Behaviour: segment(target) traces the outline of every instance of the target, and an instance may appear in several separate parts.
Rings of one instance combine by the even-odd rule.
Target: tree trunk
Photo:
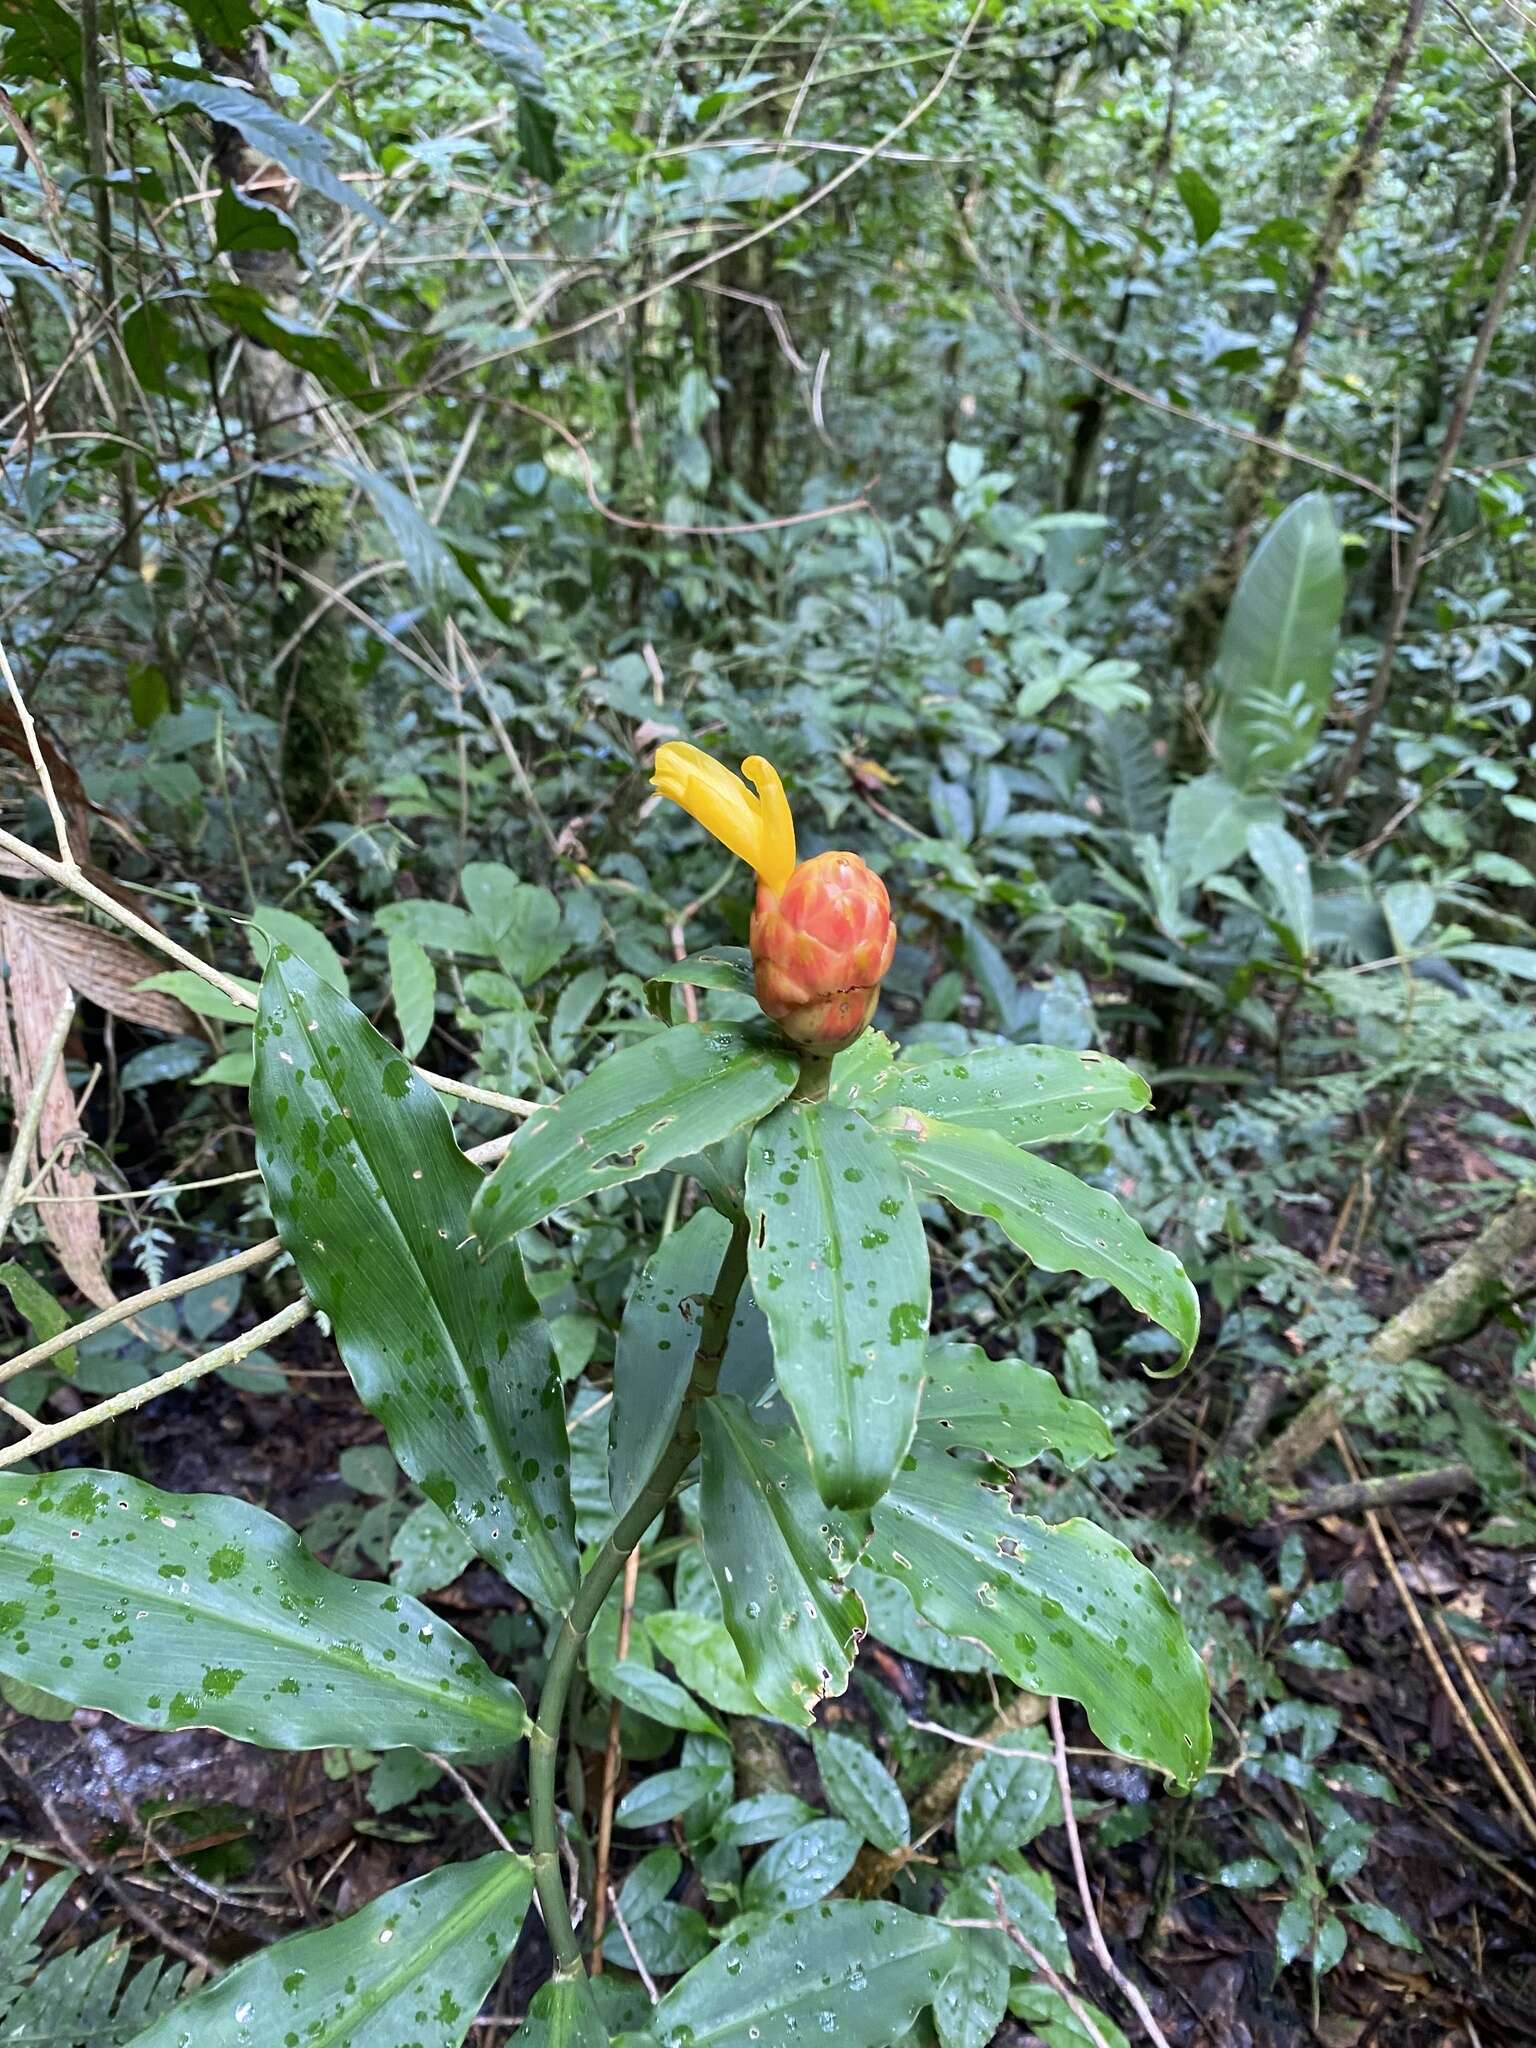
[[[281,783],[290,820],[301,828],[344,804],[343,779],[348,758],[363,738],[362,710],[339,613],[333,609],[309,627],[321,589],[332,584],[346,498],[343,487],[271,473],[273,467],[309,447],[316,421],[305,372],[282,356],[247,339],[244,344],[244,386],[248,426],[259,462],[268,466],[253,495],[248,524],[259,572],[275,591],[271,638],[282,659],[269,678],[265,705],[281,729]],[[291,214],[299,197],[299,186],[230,124],[214,123],[214,157],[221,179],[234,192]],[[279,319],[297,319],[301,306],[298,262],[290,250],[243,249],[231,257],[240,280],[260,292]],[[259,98],[272,103],[265,39],[254,27],[238,47],[202,45],[207,68],[240,78]]]
[[[1533,167],[1521,212],[1515,225],[1473,349],[1407,551],[1387,621],[1371,688],[1334,781],[1334,800],[1342,802],[1363,760],[1374,726],[1386,702],[1399,645],[1427,557],[1431,535],[1443,505],[1460,444],[1487,365],[1494,338],[1536,226],[1536,171]]]
[[[1142,270],[1145,234],[1172,161],[1179,87],[1193,36],[1195,17],[1192,12],[1182,16],[1169,73],[1168,100],[1165,119],[1146,194],[1139,214],[1133,249],[1112,326],[1111,341],[1102,365],[1107,372],[1115,372],[1135,301],[1134,286]],[[1109,405],[1109,387],[1097,379],[1077,403],[1070,460],[1060,502],[1063,510],[1078,510],[1092,494],[1097,472],[1099,446]]]
[[[1314,248],[1309,282],[1284,359],[1271,384],[1255,424],[1257,433],[1270,442],[1281,438],[1299,393],[1311,338],[1329,288],[1340,248],[1363,199],[1372,165],[1422,21],[1426,0],[1409,0],[1399,36],[1360,138],[1335,182]],[[1205,672],[1246,557],[1254,526],[1286,460],[1272,448],[1250,443],[1235,468],[1226,497],[1227,538],[1213,568],[1183,597],[1175,643],[1175,661],[1192,677]]]

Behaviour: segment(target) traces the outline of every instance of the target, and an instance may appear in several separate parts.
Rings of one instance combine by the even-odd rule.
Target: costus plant
[[[279,943],[262,978],[252,1101],[260,1167],[281,1241],[399,1465],[469,1550],[509,1581],[542,1623],[545,1653],[535,1713],[469,1641],[414,1597],[329,1571],[273,1516],[231,1497],[176,1497],[107,1470],[0,1477],[0,1670],[153,1729],[200,1724],[272,1749],[411,1749],[527,1787],[496,1853],[434,1870],[332,1927],[274,1944],[161,2017],[139,2048],[451,2048],[464,2041],[536,1898],[553,1967],[518,2040],[604,2044],[617,2006],[594,1996],[585,1838],[566,1767],[578,1684],[684,1757],[619,1809],[623,1825],[681,1821],[705,1851],[716,1924],[670,1899],[680,1866],[666,1846],[638,1864],[601,1954],[673,1982],[639,2017],[662,2048],[778,2048],[823,2032],[851,2048],[903,2041],[928,2007],[947,2048],[969,2039],[1001,1966],[971,1912],[920,1913],[876,1899],[831,1898],[861,1840],[900,1853],[908,1821],[898,1788],[861,1745],[818,1733],[818,1761],[845,1818],[774,1826],[759,1798],[737,1801],[725,1713],[810,1728],[819,1702],[846,1690],[873,1607],[944,1634],[1028,1693],[1078,1700],[1102,1743],[1188,1789],[1209,1758],[1207,1678],[1166,1592],[1129,1550],[1084,1519],[1052,1524],[1022,1510],[1019,1471],[1044,1453],[1075,1469],[1114,1447],[1097,1410],[1065,1396],[1052,1376],[935,1328],[928,1232],[947,1208],[986,1221],[1041,1270],[1089,1275],[1164,1328],[1184,1363],[1197,1336],[1197,1302],[1184,1272],[1113,1199],[1042,1154],[1150,1101],[1137,1073],[1097,1053],[1003,1043],[960,1056],[907,1055],[869,1025],[896,940],[884,883],[849,852],[798,860],[791,809],[769,764],[748,760],[745,782],[690,746],[665,746],[655,783],[757,872],[750,952],[716,948],[678,963],[651,984],[654,1028],[525,1118],[488,1175],[460,1151],[441,1100],[346,998]],[[604,1506],[578,1514],[570,1430],[547,1319],[528,1281],[520,1241],[607,1190],[662,1173],[683,1190],[633,1289],[616,1339]],[[624,1656],[616,1624],[625,1565],[686,1494],[690,1599],[640,1622]],[[1002,1858],[993,1896],[1046,1918],[1028,1869]],[[673,1019],[678,987],[700,991],[706,1015]]]

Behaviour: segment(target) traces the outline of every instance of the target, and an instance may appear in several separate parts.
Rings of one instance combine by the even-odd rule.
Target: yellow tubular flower
[[[668,742],[656,751],[652,786],[675,802],[731,851],[750,865],[775,896],[782,894],[796,866],[795,830],[779,774],[762,757],[749,757],[742,766],[756,790],[700,749],[686,743]]]

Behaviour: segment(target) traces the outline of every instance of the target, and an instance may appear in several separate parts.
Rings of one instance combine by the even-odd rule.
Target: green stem
[[[579,1976],[583,1967],[581,1947],[572,1922],[560,1865],[556,1791],[556,1770],[561,1723],[588,1635],[629,1556],[651,1523],[664,1511],[698,1449],[697,1405],[714,1393],[747,1267],[747,1231],[744,1219],[736,1221],[706,1308],[691,1376],[676,1430],[638,1495],[602,1545],[561,1622],[546,1673],[536,1720],[530,1730],[530,1811],[535,1884],[559,1979]]]

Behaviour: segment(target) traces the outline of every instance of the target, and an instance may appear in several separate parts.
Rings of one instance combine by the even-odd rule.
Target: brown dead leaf
[[[195,1034],[206,1027],[181,1001],[164,993],[140,990],[136,985],[157,973],[160,963],[126,938],[93,925],[73,913],[7,897],[0,909],[0,931],[9,926],[24,927],[48,956],[69,987],[117,1017],[172,1036]]]
[[[46,722],[33,714],[40,751],[61,806],[74,858],[84,867],[90,861],[90,834],[93,820],[98,818],[135,851],[143,851],[141,843],[125,819],[110,809],[92,801],[74,765],[48,729]],[[21,719],[12,703],[0,702],[0,782],[34,794],[38,790],[37,774]]]
[[[0,899],[0,951],[5,971],[0,974],[0,1068],[16,1111],[30,1100],[54,1020],[71,987],[54,957],[41,945],[28,921],[14,919],[11,899]],[[38,1208],[44,1227],[70,1280],[95,1306],[108,1307],[116,1299],[106,1277],[99,1207],[87,1194],[80,1199],[50,1200]],[[37,1192],[66,1198],[83,1186],[69,1170],[81,1148],[78,1112],[62,1059],[48,1079],[33,1162],[50,1161]]]

